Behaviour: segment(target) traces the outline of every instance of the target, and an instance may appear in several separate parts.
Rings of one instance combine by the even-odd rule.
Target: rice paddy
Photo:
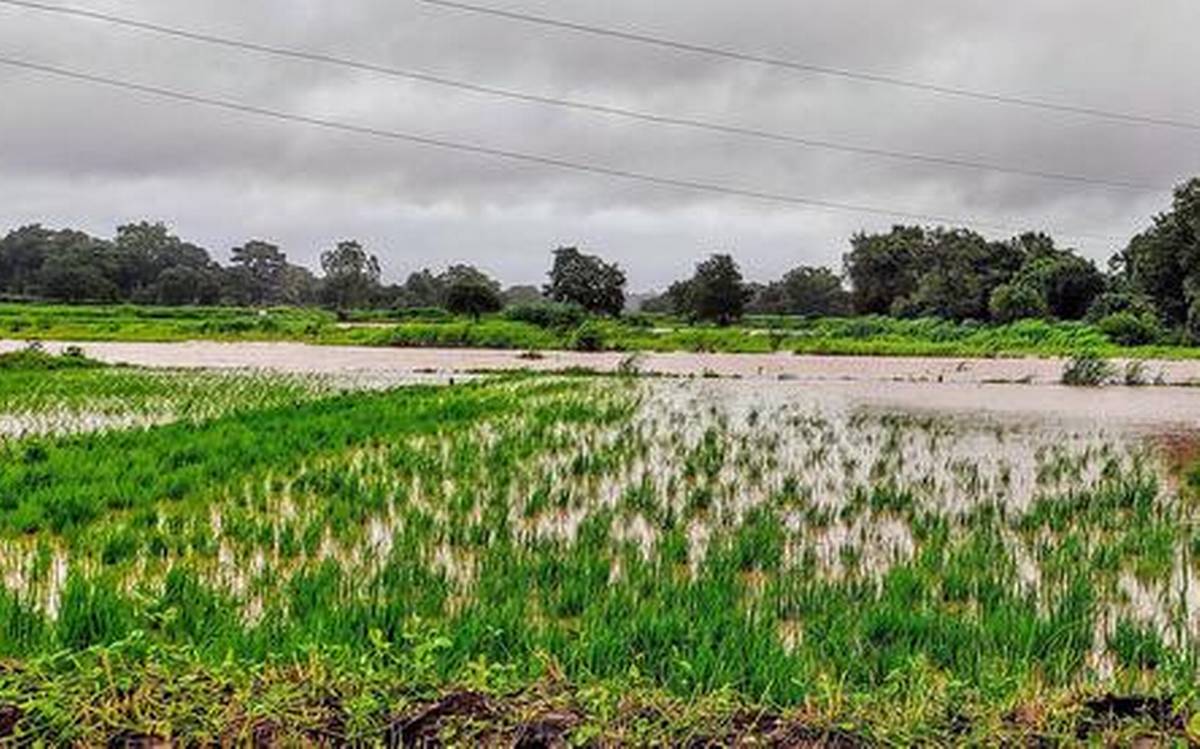
[[[0,730],[17,741],[320,744],[664,745],[760,743],[931,744],[1195,738],[1200,531],[1191,467],[1193,436],[1104,423],[903,410],[830,397],[817,385],[755,381],[511,375],[450,386],[361,384],[301,376],[90,368],[0,374],[0,432],[0,498]]]

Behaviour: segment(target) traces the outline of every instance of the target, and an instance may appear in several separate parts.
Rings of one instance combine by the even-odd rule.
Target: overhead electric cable
[[[1070,182],[1126,190],[1149,191],[1169,191],[1172,186],[1147,184],[1123,179],[1111,179],[1053,171],[1014,167],[980,160],[919,153],[844,143],[704,120],[656,113],[574,99],[529,93],[501,87],[454,79],[425,72],[409,70],[315,52],[210,34],[106,13],[30,0],[0,0],[0,4],[20,7],[92,20],[186,40],[293,59],[331,65],[535,104],[559,107],[603,115],[820,149],[927,164],[994,172],[1041,179]]]
[[[1128,123],[1200,131],[1200,122],[1111,110],[1074,104],[965,88],[889,75],[775,57],[727,48],[688,42],[632,31],[556,19],[551,17],[452,0],[414,0],[426,4],[532,24],[628,41],[686,52],[799,71],[999,104],[1066,113]]]
[[[862,205],[693,180],[669,177],[555,157],[510,150],[442,138],[358,125],[145,84],[4,56],[0,56],[0,64],[64,78],[147,94],[158,97],[333,130],[422,145],[442,149],[553,167],[564,170],[607,176],[624,180],[705,193],[748,198],[768,202],[847,212],[870,214],[923,222],[964,225],[1015,233],[1024,230],[1013,225]],[[1115,242],[1117,238],[1080,232],[1062,232],[1065,236]]]

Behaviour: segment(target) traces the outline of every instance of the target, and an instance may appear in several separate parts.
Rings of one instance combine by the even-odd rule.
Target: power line
[[[1027,169],[977,160],[947,157],[842,143],[696,119],[654,113],[578,100],[529,93],[319,53],[214,35],[88,10],[26,0],[0,0],[2,4],[87,19],[201,43],[336,66],[530,103],[553,106],[663,125],[674,126],[814,148],[935,165],[1011,174],[1020,176],[1136,191],[1167,191],[1170,187],[1116,179],[1106,179],[1053,171]]]
[[[532,24],[634,42],[680,51],[818,74],[1006,105],[1088,116],[1112,121],[1200,131],[1200,122],[1123,112],[944,85],[899,77],[767,56],[726,48],[687,42],[637,32],[592,25],[453,0],[414,0],[426,4]]]
[[[957,225],[969,225],[1018,234],[1022,229],[1013,225],[979,221],[847,203],[679,178],[663,177],[647,173],[439,138],[352,124],[144,84],[4,56],[0,56],[0,64],[69,79],[152,95],[163,98],[349,133],[412,143],[435,148],[553,167],[564,170],[600,175],[630,181],[703,193],[748,198],[767,202],[854,213],[871,214],[921,222]],[[1121,241],[1113,237],[1077,232],[1067,236],[1112,242]]]

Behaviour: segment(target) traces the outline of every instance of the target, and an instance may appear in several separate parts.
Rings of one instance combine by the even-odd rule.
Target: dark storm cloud
[[[752,274],[766,277],[798,263],[836,263],[852,231],[885,227],[898,219],[691,193],[284,124],[0,67],[0,223],[72,224],[107,234],[122,219],[161,218],[220,253],[251,235],[274,238],[307,263],[338,238],[360,236],[381,254],[393,278],[422,265],[472,260],[513,282],[538,280],[553,245],[584,244],[626,263],[637,287],[663,284],[708,251],[734,249]],[[363,60],[508,88],[853,144],[1168,187],[1200,170],[1200,132],[1107,122],[1075,115],[1016,108],[684,54],[405,2],[77,0],[77,6],[223,35]],[[1170,200],[1167,190],[1123,190],[815,150],[518,103],[365,73],[191,43],[0,5],[0,54],[307,115],[733,187],[1051,231],[1101,260]],[[1200,6],[1187,0],[1138,5],[1094,0],[1000,3],[979,0],[794,2],[495,0],[497,6],[779,57],[993,92],[1200,122],[1200,90],[1194,85]]]

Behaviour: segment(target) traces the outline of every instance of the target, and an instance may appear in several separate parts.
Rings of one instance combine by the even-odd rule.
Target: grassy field
[[[90,745],[127,741],[404,744],[435,738],[462,745],[550,741],[678,744],[745,740],[910,743],[1118,741],[1149,735],[1183,741],[1200,729],[1195,638],[1198,507],[1183,448],[1168,462],[1151,442],[1121,434],[832,408],[787,389],[768,392],[741,383],[574,377],[509,377],[460,385],[353,393],[316,379],[146,372],[23,361],[0,369],[0,415],[48,413],[47,425],[0,439],[0,732],[13,740]]]
[[[622,321],[591,320],[575,327],[544,327],[495,315],[476,321],[426,312],[357,312],[344,322],[325,310],[286,308],[266,310],[193,308],[37,306],[0,304],[0,338],[27,340],[106,341],[296,341],[332,345],[549,350],[675,351],[749,353],[790,352],[812,354],[902,356],[1069,356],[1085,350],[1112,357],[1185,359],[1200,356],[1200,348],[1170,345],[1123,347],[1111,342],[1101,331],[1087,324],[1026,321],[1001,326],[990,326],[925,319],[852,318],[844,319],[749,318],[740,325],[728,328],[691,325],[665,317],[632,316]]]

